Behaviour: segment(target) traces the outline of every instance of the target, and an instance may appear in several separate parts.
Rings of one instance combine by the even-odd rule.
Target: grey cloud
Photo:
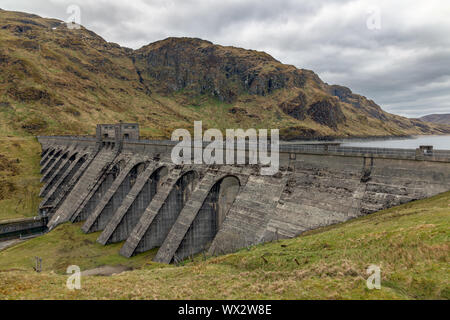
[[[1,8],[22,11],[65,20],[67,16],[66,9],[69,4],[78,4],[82,11],[82,24],[107,40],[129,47],[138,48],[151,42],[171,36],[189,36],[202,38],[224,45],[231,45],[265,51],[284,63],[292,64],[298,67],[314,70],[324,81],[349,86],[354,92],[362,94],[375,101],[388,111],[407,116],[415,117],[434,112],[450,112],[450,36],[450,19],[450,3],[437,0],[417,1],[403,0],[394,1],[386,0],[285,0],[281,1],[251,0],[224,0],[220,1],[200,0],[137,0],[125,2],[120,0],[107,1],[67,0],[44,1],[2,0]],[[374,6],[380,10],[381,30],[369,30],[366,25],[369,9]]]

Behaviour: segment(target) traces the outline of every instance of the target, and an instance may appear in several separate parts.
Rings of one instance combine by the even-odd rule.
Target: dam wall
[[[199,253],[220,254],[234,251],[243,247],[278,239],[295,237],[305,231],[337,223],[411,201],[428,197],[450,190],[450,151],[433,149],[429,146],[417,149],[387,149],[342,147],[336,144],[279,144],[279,171],[273,175],[261,175],[261,165],[247,164],[236,165],[173,164],[171,154],[176,142],[139,139],[137,124],[121,124],[115,125],[98,125],[96,137],[38,136],[42,146],[43,200],[40,207],[40,214],[49,219],[48,226],[50,230],[61,223],[83,221],[82,230],[86,233],[102,231],[97,241],[104,245],[123,241],[120,253],[127,257],[158,247],[155,262],[173,263]]]

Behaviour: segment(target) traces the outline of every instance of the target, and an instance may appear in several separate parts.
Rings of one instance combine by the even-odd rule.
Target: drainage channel
[[[0,242],[15,239],[24,239],[45,233],[48,229],[47,228],[48,217],[35,217],[33,218],[28,218],[17,220],[0,222]]]

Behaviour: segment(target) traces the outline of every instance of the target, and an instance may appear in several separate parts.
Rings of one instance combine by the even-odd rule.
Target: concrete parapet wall
[[[356,157],[368,157],[394,159],[421,160],[431,161],[450,162],[450,150],[434,150],[429,154],[417,153],[418,149],[380,148],[350,147],[344,147],[325,144],[307,144],[281,143],[279,149],[280,156],[283,158],[290,154],[306,154],[329,155],[334,155]],[[144,140],[128,139],[123,141],[123,150],[129,152],[156,155],[154,154],[168,155],[177,142],[169,140]],[[69,146],[75,144],[79,146],[83,145],[88,146],[92,146],[96,144],[96,138],[92,137],[62,136],[39,136],[38,139],[45,149],[49,146]],[[204,143],[205,147],[209,143]],[[238,150],[235,146],[234,150]]]

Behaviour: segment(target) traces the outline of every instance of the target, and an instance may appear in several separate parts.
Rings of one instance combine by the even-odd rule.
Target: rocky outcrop
[[[278,89],[289,87],[303,87],[306,82],[306,74],[292,66],[285,66],[266,53],[262,52],[231,47],[223,47],[201,39],[183,38],[168,38],[168,39],[156,42],[137,50],[134,55],[136,66],[147,85],[151,86],[164,93],[183,90],[191,91],[197,94],[211,94],[226,102],[233,103],[241,93],[247,93],[264,96],[269,94]]]
[[[0,125],[5,132],[40,133],[65,134],[74,133],[88,133],[93,124],[89,119],[101,122],[107,120],[138,121],[152,130],[146,131],[153,137],[169,137],[174,128],[190,128],[194,120],[202,120],[206,123],[223,128],[250,127],[280,128],[284,139],[341,136],[375,136],[450,133],[450,127],[409,119],[384,112],[376,103],[342,86],[326,84],[312,71],[283,64],[264,52],[214,44],[208,41],[194,38],[170,38],[152,43],[138,50],[134,50],[110,43],[85,28],[70,30],[63,21],[48,19],[19,12],[1,11],[0,16],[0,110],[8,110],[10,117],[0,117]],[[24,104],[34,117],[26,117],[18,111]]]
[[[331,85],[326,87],[329,94],[338,97],[341,102],[347,103],[360,110],[362,110],[369,115],[379,120],[385,121],[388,120],[388,117],[384,111],[374,101],[370,100],[363,96],[355,94],[348,88],[343,86],[337,85]]]
[[[8,89],[7,94],[14,99],[21,102],[27,102],[40,101],[43,103],[50,105],[62,105],[63,103],[57,99],[56,99],[50,94],[45,90],[40,89],[32,87],[21,88],[12,87]]]
[[[337,130],[337,126],[345,121],[346,118],[341,109],[339,103],[336,99],[330,98],[326,98],[311,105],[307,112],[310,117],[316,122],[327,126],[333,129],[333,130]]]
[[[337,130],[339,124],[344,123],[346,119],[340,105],[339,99],[332,97],[323,98],[312,102],[308,102],[308,98],[302,91],[295,98],[281,103],[279,107],[284,113],[298,120],[304,120],[309,118],[318,123],[327,126],[333,130]],[[309,136],[311,134],[307,134],[305,137]]]
[[[298,96],[291,100],[283,102],[279,105],[280,108],[283,112],[292,117],[299,120],[303,120],[306,118],[307,102],[307,98],[305,94],[301,92],[300,92]]]

